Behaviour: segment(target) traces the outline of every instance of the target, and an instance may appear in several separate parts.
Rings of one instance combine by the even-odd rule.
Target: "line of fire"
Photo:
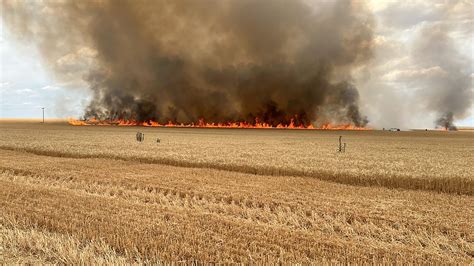
[[[191,123],[189,124],[169,122],[165,124],[150,120],[142,122],[138,121],[117,119],[118,120],[100,120],[93,118],[85,120],[81,120],[69,118],[68,123],[75,126],[133,126],[156,127],[165,127],[188,128],[235,128],[258,129],[291,129],[314,130],[371,130],[371,128],[365,127],[358,127],[351,124],[345,124],[335,125],[328,123],[316,127],[311,124],[307,126],[302,124],[296,125],[293,120],[288,124],[279,124],[275,126],[265,123],[258,122],[257,118],[254,123],[242,122],[216,123],[207,123],[204,119],[200,119],[197,123]]]

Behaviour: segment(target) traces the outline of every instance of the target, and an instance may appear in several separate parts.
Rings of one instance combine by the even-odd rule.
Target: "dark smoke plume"
[[[456,126],[454,124],[454,120],[453,113],[449,112],[443,116],[438,118],[435,123],[437,125],[435,126],[440,126],[445,129],[448,130],[457,130]]]
[[[420,81],[422,84],[422,89],[419,94],[419,98],[428,110],[436,112],[439,115],[435,122],[435,126],[444,128],[448,130],[456,130],[454,123],[455,118],[464,118],[473,102],[473,93],[470,74],[471,67],[469,59],[463,56],[456,50],[455,45],[449,35],[447,29],[440,25],[425,26],[415,44],[414,57],[417,61],[419,65],[425,68],[427,75]]]
[[[5,23],[21,37],[34,40],[59,78],[70,75],[83,57],[77,55],[89,50],[93,60],[83,78],[88,82],[94,96],[85,113],[85,118],[151,120],[165,122],[191,123],[203,119],[207,122],[245,121],[252,123],[257,119],[275,126],[280,123],[289,124],[292,119],[296,125],[316,123],[351,123],[357,126],[364,126],[368,120],[360,114],[358,106],[358,91],[351,82],[351,69],[369,61],[372,55],[373,24],[371,15],[360,1],[315,1],[314,5],[302,0],[149,0],[46,1],[42,2],[2,1]]]

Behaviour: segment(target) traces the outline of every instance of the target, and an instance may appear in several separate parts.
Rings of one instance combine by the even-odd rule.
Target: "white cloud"
[[[59,90],[60,88],[56,86],[52,85],[46,85],[48,86],[44,86],[40,89],[42,90],[53,91]]]
[[[18,94],[29,94],[33,93],[33,90],[32,90],[28,88],[24,88],[26,89],[20,89],[13,91],[16,92]]]

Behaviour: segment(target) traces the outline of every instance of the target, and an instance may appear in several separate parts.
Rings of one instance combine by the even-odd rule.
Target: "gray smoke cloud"
[[[373,22],[372,15],[360,1],[343,0],[331,2],[317,2],[310,6],[304,0],[270,0],[266,1],[240,0],[174,0],[138,1],[112,0],[92,1],[55,1],[35,2],[3,1],[4,21],[21,38],[34,41],[59,79],[79,74],[89,85],[94,97],[85,112],[85,118],[151,120],[163,122],[191,123],[203,119],[207,122],[245,121],[253,124],[256,120],[275,126],[280,123],[288,124],[293,120],[296,125],[316,123],[351,123],[357,126],[365,126],[368,120],[360,113],[358,105],[359,95],[351,79],[351,72],[354,67],[364,64],[372,57]]]
[[[470,64],[470,60],[459,53],[453,41],[445,27],[441,25],[430,25],[424,27],[420,33],[418,38],[415,42],[413,56],[420,66],[425,69],[425,75],[417,82],[421,83],[421,89],[418,93],[418,98],[421,104],[430,111],[435,112],[438,116],[435,122],[435,126],[442,127],[449,130],[455,130],[454,120],[465,116],[473,102],[473,94],[471,81]]]
[[[353,74],[361,96],[361,110],[370,116],[372,125],[377,127],[426,128],[435,125],[443,128],[446,123],[439,123],[436,121],[448,121],[462,123],[473,123],[466,120],[473,109],[474,90],[472,85],[473,71],[472,42],[474,19],[472,12],[474,5],[473,1],[455,0],[450,1],[436,0],[415,0],[413,1],[376,1],[377,5],[373,9],[376,18],[374,58],[363,72]]]

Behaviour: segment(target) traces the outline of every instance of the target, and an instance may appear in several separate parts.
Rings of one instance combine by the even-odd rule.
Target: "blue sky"
[[[355,79],[361,95],[361,109],[370,118],[372,126],[387,127],[393,126],[414,128],[432,127],[435,114],[417,108],[413,89],[408,85],[407,79],[428,73],[433,67],[427,69],[420,68],[410,56],[412,45],[422,27],[432,24],[447,24],[450,29],[450,36],[455,40],[456,46],[460,53],[471,62],[470,69],[463,70],[471,75],[471,89],[474,77],[473,68],[473,5],[467,1],[451,1],[461,3],[454,5],[448,1],[413,1],[406,3],[399,1],[374,1],[368,1],[377,21],[375,41],[376,45],[376,57],[372,62],[369,79],[362,73],[355,73]],[[67,80],[57,78],[44,62],[34,43],[20,41],[9,32],[0,20],[1,25],[0,48],[0,118],[28,118],[41,117],[41,107],[45,107],[46,118],[80,117],[91,98],[87,84],[78,77]],[[457,125],[474,127],[474,107],[471,106],[469,113],[464,119],[456,121]]]
[[[54,76],[43,63],[40,55],[34,45],[18,41],[13,38],[2,27],[2,33],[0,41],[0,105],[0,118],[30,118],[41,117],[42,112],[40,107],[45,107],[45,116],[51,118],[77,117],[81,115],[84,108],[89,100],[89,93],[87,89],[87,84],[73,85],[57,82]]]

